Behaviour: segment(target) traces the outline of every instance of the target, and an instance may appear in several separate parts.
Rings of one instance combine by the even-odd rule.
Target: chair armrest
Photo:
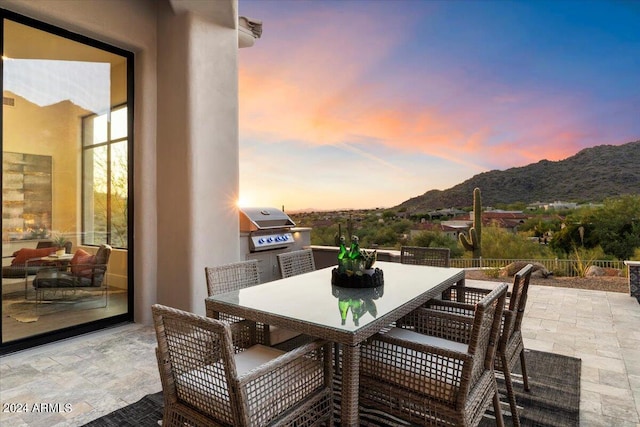
[[[262,377],[270,375],[277,369],[286,369],[288,365],[299,365],[299,367],[294,369],[309,370],[303,366],[306,365],[313,367],[311,364],[305,363],[295,363],[303,359],[318,359],[317,354],[314,356],[313,352],[318,353],[318,350],[323,350],[322,359],[330,357],[331,352],[331,348],[327,340],[316,340],[298,347],[250,371],[239,377],[241,384],[245,385]]]
[[[447,300],[432,299],[427,302],[424,307],[431,310],[463,315],[473,315],[475,308],[475,304],[471,304]]]

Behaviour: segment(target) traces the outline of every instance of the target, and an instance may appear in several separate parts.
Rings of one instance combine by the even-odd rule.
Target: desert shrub
[[[490,278],[498,278],[500,275],[500,268],[489,268],[485,270],[484,271],[485,275]]]
[[[523,235],[512,233],[496,226],[483,227],[482,240],[482,258],[530,259],[555,258],[549,247],[535,242],[532,242]]]
[[[410,240],[408,244],[412,246],[430,247],[449,248],[451,258],[460,258],[465,252],[458,242],[445,234],[438,231],[425,231],[418,234]]]
[[[592,265],[594,260],[604,258],[604,252],[600,246],[594,248],[588,249],[581,247],[574,247],[574,251],[569,258],[576,262],[572,265],[575,271],[579,277],[585,277],[587,269]]]

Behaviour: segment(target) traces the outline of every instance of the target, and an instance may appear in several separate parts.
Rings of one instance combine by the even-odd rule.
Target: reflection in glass
[[[341,320],[341,324],[345,325],[347,321],[349,310],[351,313],[351,318],[355,326],[359,326],[359,322],[362,317],[368,313],[375,319],[377,316],[377,308],[374,301],[383,296],[384,292],[384,285],[373,288],[349,288],[332,285],[332,295],[338,299],[338,304]]]
[[[3,211],[2,344],[128,313],[128,269],[127,264],[129,167],[127,155],[130,146],[128,108],[127,53],[111,47],[100,48],[8,19],[3,19],[2,82],[4,103],[2,110],[3,190]],[[109,290],[108,306],[89,288],[75,294],[58,292],[56,299],[47,295],[36,311],[33,281],[41,268],[69,270],[72,256],[88,261],[96,254],[100,243],[109,243],[115,248],[110,254],[105,282]],[[54,239],[71,242],[70,254],[64,259],[49,259],[47,246],[55,253]],[[29,258],[31,263],[25,266],[24,258]]]

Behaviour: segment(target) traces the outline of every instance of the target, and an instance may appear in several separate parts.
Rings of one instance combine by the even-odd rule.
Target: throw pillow
[[[12,266],[24,266],[27,260],[32,260],[30,259],[45,257],[55,252],[57,248],[53,247],[46,248],[42,248],[38,249],[32,248],[23,248],[19,250],[14,253],[14,258],[11,263]],[[28,265],[41,265],[44,263],[41,261],[30,261]]]
[[[95,255],[90,254],[82,249],[77,249],[70,263],[71,271],[73,275],[81,277],[86,277],[90,278],[92,274],[92,268],[95,263]]]

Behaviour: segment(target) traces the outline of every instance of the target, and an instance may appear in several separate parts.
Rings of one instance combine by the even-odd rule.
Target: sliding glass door
[[[1,349],[21,348],[132,319],[131,257],[132,241],[130,196],[132,171],[132,96],[133,54],[111,46],[2,10],[2,83],[3,97],[2,120],[2,322]]]

